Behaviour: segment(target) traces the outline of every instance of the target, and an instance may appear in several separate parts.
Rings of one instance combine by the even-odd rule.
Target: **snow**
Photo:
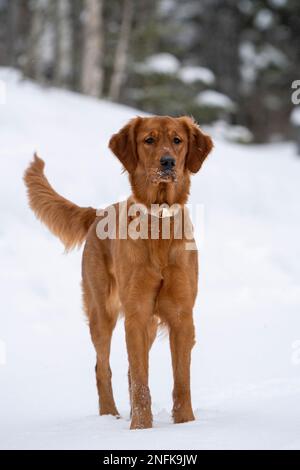
[[[6,100],[6,89],[5,82],[0,80],[0,105],[4,105]]]
[[[252,1],[250,0],[240,0],[237,5],[239,10],[243,13],[248,15],[252,14],[254,9],[254,5]]]
[[[190,84],[194,82],[200,81],[206,85],[210,85],[214,84],[215,80],[215,77],[213,73],[210,69],[204,67],[196,66],[184,66],[186,67],[182,67],[179,73],[179,76],[182,81],[187,84]]]
[[[275,8],[280,8],[286,6],[287,2],[287,0],[269,0],[269,3]]]
[[[256,62],[259,69],[263,69],[269,67],[267,66],[273,65],[277,66],[279,68],[284,68],[288,63],[287,59],[283,52],[278,49],[270,44],[266,44],[257,56]]]
[[[169,53],[159,53],[148,57],[142,64],[139,64],[138,69],[143,73],[154,73],[171,75],[176,73],[179,69],[180,63],[177,58],[173,55]]]
[[[222,108],[227,110],[231,110],[234,109],[235,105],[231,99],[227,96],[222,93],[218,92],[214,90],[206,90],[202,92],[201,92],[197,95],[196,100],[197,104],[201,105],[202,106]]]
[[[0,108],[0,133],[1,215],[0,238],[1,261],[0,278],[1,292],[0,341],[2,352],[0,368],[0,448],[5,449],[235,449],[255,448],[259,449],[300,448],[300,385],[299,342],[300,338],[299,193],[300,163],[290,143],[246,146],[234,144],[215,138],[215,150],[193,181],[190,202],[204,204],[203,226],[196,229],[196,234],[205,229],[200,255],[199,293],[194,312],[197,336],[192,362],[192,394],[197,421],[179,425],[172,424],[170,415],[172,382],[169,346],[166,337],[157,338],[150,357],[150,383],[153,405],[154,429],[139,431],[129,431],[129,403],[127,389],[127,366],[123,322],[119,322],[114,335],[111,360],[115,398],[122,418],[98,417],[94,374],[95,356],[81,307],[80,274],[81,250],[65,255],[61,244],[34,217],[27,205],[22,176],[34,150],[38,149],[46,164],[46,173],[56,190],[78,204],[99,207],[124,198],[130,192],[127,178],[107,148],[108,137],[139,111],[103,101],[98,101],[63,91],[42,88],[27,82],[21,82],[15,73],[0,69],[0,79],[7,83],[7,101]]]
[[[158,9],[159,13],[163,16],[167,16],[171,14],[176,5],[175,6],[174,0],[162,0],[158,5]]]
[[[293,125],[297,127],[299,127],[300,125],[300,107],[295,107],[292,112],[291,115],[290,120]]]
[[[281,68],[285,67],[288,63],[286,56],[278,49],[270,44],[266,44],[258,50],[256,50],[255,45],[248,41],[246,41],[241,44],[240,49],[240,55],[243,62],[242,70],[245,80],[247,80],[247,75],[249,75],[248,81],[252,81],[256,78],[258,71],[268,68],[272,65]]]
[[[255,26],[262,31],[267,29],[271,27],[274,22],[274,16],[271,10],[267,9],[261,9],[257,14],[254,21]]]
[[[282,69],[288,65],[288,59],[280,50],[270,44],[266,44],[258,50],[253,43],[249,41],[245,41],[240,45],[239,52],[242,61],[241,68],[241,73],[245,84],[246,90],[252,85],[261,71],[266,69],[271,66],[274,66],[280,69]]]
[[[211,131],[213,131],[214,136],[233,142],[245,143],[249,143],[253,141],[254,136],[249,129],[243,126],[237,125],[231,125],[226,122],[222,120],[217,120],[219,121],[215,121],[211,127]]]

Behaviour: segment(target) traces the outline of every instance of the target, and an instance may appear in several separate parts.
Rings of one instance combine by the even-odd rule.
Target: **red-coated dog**
[[[43,172],[44,162],[37,156],[26,171],[24,178],[28,191],[30,205],[35,213],[64,244],[68,250],[85,241],[82,270],[84,307],[88,318],[92,340],[97,354],[96,376],[99,399],[100,414],[119,415],[113,397],[109,359],[112,333],[121,311],[125,316],[126,341],[129,363],[129,384],[131,403],[131,429],[152,427],[151,399],[148,384],[148,358],[150,348],[155,338],[159,321],[168,326],[174,379],[173,400],[173,417],[176,424],[194,420],[190,390],[190,370],[191,350],[194,344],[193,308],[197,292],[198,267],[196,250],[185,250],[185,238],[177,239],[171,229],[170,238],[164,238],[160,235],[154,238],[123,238],[119,236],[104,238],[97,236],[97,225],[103,216],[97,216],[96,209],[79,207],[57,194],[49,184]],[[109,147],[127,170],[133,194],[127,201],[127,208],[139,202],[146,207],[146,217],[151,218],[151,205],[156,204],[176,205],[182,213],[189,194],[191,174],[198,172],[213,146],[211,138],[203,132],[190,117],[152,117],[146,118],[136,117],[110,139]],[[112,206],[119,219],[115,225],[120,225],[120,216],[130,223],[134,217],[125,212],[122,217],[117,204]],[[166,212],[172,226],[174,217],[172,212]]]

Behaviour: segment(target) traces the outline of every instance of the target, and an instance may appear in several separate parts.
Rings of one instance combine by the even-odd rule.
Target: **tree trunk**
[[[238,99],[239,91],[238,87],[239,79],[239,43],[241,23],[240,14],[236,1],[230,0],[204,0],[203,20],[203,38],[206,38],[205,45],[202,50],[202,55],[205,64],[214,71],[218,80],[217,84],[222,92],[229,95],[233,100]]]
[[[54,50],[55,54],[54,61],[54,84],[58,86],[63,86],[67,84],[70,78],[71,72],[71,45],[70,8],[70,0],[54,0],[53,3],[54,11],[53,15],[55,36],[54,41]]]
[[[81,91],[81,76],[82,64],[83,42],[83,36],[81,16],[82,10],[82,6],[83,0],[72,0],[71,3],[71,69],[71,88],[77,91]]]
[[[119,100],[126,67],[131,28],[133,13],[133,4],[132,0],[124,0],[124,4],[123,8],[121,28],[118,42],[116,50],[114,64],[113,73],[111,79],[111,83],[109,91],[109,96],[111,100],[117,101]]]
[[[84,0],[85,10],[83,38],[84,44],[83,48],[82,75],[81,88],[82,92],[91,96],[100,97],[102,93],[103,83],[103,47],[104,43],[103,22],[103,6],[104,0]]]
[[[32,4],[30,31],[27,47],[26,58],[26,62],[24,66],[24,71],[27,76],[40,82],[43,80],[43,67],[41,49],[41,42],[46,22],[47,14],[46,15],[47,7],[47,2],[42,0],[35,0]]]
[[[16,49],[17,37],[17,32],[18,10],[18,5],[16,0],[9,0],[7,7],[7,20],[6,29],[7,33],[6,38],[7,60],[8,65],[12,66],[12,67],[16,66],[17,60],[17,53]]]
[[[17,40],[18,45],[17,50],[18,59],[17,57],[17,65],[21,70],[24,74],[24,68],[26,65],[26,56],[28,48],[28,41],[30,33],[30,21],[31,13],[30,2],[27,0],[19,0],[18,17],[18,23],[17,27],[18,29],[17,36]]]

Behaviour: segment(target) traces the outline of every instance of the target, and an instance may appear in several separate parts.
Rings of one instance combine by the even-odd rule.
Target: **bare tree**
[[[126,67],[131,29],[133,13],[133,4],[132,0],[124,0],[124,4],[123,8],[121,28],[118,42],[116,50],[113,71],[111,82],[109,90],[109,98],[115,101],[119,100]]]
[[[16,0],[10,0],[7,4],[7,20],[6,24],[7,38],[7,60],[10,66],[16,66],[17,52],[17,43],[16,39],[17,33],[18,9],[18,5]]]
[[[66,85],[70,78],[71,72],[71,9],[70,0],[53,0],[54,14],[53,13],[54,24],[54,51],[55,55],[54,62],[54,83],[58,86],[62,86]]]
[[[42,81],[43,77],[43,66],[41,46],[41,42],[43,35],[45,26],[47,19],[47,14],[48,4],[47,0],[34,0],[31,4],[31,9],[30,31],[28,40],[27,44],[26,61],[24,65],[24,71],[26,75],[38,81]]]
[[[221,91],[227,94],[232,98],[238,100],[238,87],[240,70],[239,67],[239,41],[242,18],[236,1],[232,0],[203,0],[202,27],[202,38],[209,38],[209,41],[203,41],[204,47],[201,48],[201,53],[204,63],[215,72],[216,76],[219,80],[218,85]]]
[[[103,8],[104,0],[85,0],[83,37],[83,48],[81,86],[82,92],[89,95],[97,97],[101,96],[103,85],[103,50],[104,46],[103,17]]]
[[[82,20],[82,6],[83,0],[71,0],[71,9],[70,13],[71,29],[71,82],[70,84],[72,89],[77,91],[81,91],[81,81],[82,59],[83,49],[82,45],[83,41]]]

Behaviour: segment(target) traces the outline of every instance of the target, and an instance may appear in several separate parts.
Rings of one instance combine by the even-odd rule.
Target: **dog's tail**
[[[52,188],[44,174],[45,162],[35,154],[34,159],[25,172],[24,177],[24,181],[27,188],[30,207],[38,218],[47,225],[50,230],[62,241],[67,251],[81,244],[85,239],[89,228],[96,218],[96,209],[89,207],[84,208],[76,205],[61,196]]]

